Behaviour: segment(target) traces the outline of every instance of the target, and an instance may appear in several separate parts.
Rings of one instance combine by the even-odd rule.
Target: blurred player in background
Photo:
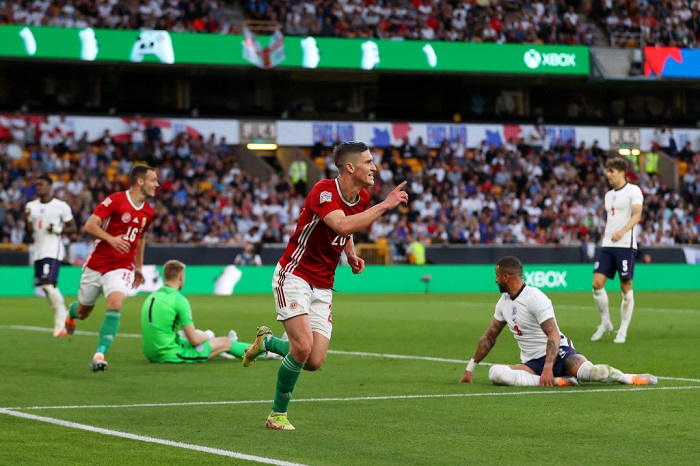
[[[606,193],[604,202],[607,215],[603,241],[594,266],[593,289],[593,296],[601,316],[601,322],[590,341],[597,341],[613,330],[609,310],[609,299],[604,287],[608,278],[614,278],[617,271],[620,278],[620,286],[622,294],[621,313],[621,324],[614,339],[614,343],[625,343],[634,308],[634,301],[632,283],[637,245],[636,233],[634,229],[641,219],[643,208],[643,193],[638,186],[627,182],[626,173],[629,163],[627,159],[617,156],[606,161],[606,175],[612,189]]]
[[[507,256],[499,260],[496,265],[496,282],[502,295],[496,306],[494,316],[489,327],[480,339],[473,357],[467,366],[461,382],[472,382],[473,372],[478,364],[489,354],[502,330],[508,325],[520,349],[521,365],[493,365],[489,371],[489,378],[494,384],[514,386],[563,386],[578,385],[578,381],[613,382],[634,385],[657,384],[657,378],[649,374],[626,374],[606,364],[593,364],[575,350],[573,344],[558,328],[551,300],[541,290],[526,285],[523,280],[523,265],[517,257]]]
[[[54,313],[54,329],[53,334],[56,338],[68,335],[64,328],[67,314],[64,298],[57,285],[60,266],[66,255],[66,250],[63,240],[62,234],[69,234],[75,232],[76,228],[71,209],[67,203],[54,197],[52,193],[52,179],[46,175],[40,175],[35,183],[37,198],[27,203],[25,211],[26,232],[29,236],[33,236],[34,248],[35,286],[41,287],[45,294]]]
[[[295,230],[274,272],[272,285],[278,321],[282,321],[289,338],[288,342],[274,337],[267,326],[259,327],[255,343],[247,349],[242,365],[249,367],[261,353],[271,351],[284,357],[278,372],[276,392],[271,412],[267,419],[267,426],[274,429],[291,430],[295,429],[287,418],[287,408],[302,368],[311,371],[319,370],[325,359],[332,333],[332,289],[335,272],[342,252],[345,252],[353,273],[358,274],[364,270],[364,260],[356,255],[352,234],[364,230],[384,213],[408,201],[408,194],[400,190],[407,184],[402,183],[391,191],[385,200],[369,209],[370,195],[365,188],[374,185],[376,169],[369,147],[360,142],[346,142],[334,147],[334,162],[339,171],[337,179],[324,179],[315,184],[308,195]]]
[[[194,324],[190,302],[180,291],[185,283],[185,264],[176,260],[170,260],[165,263],[163,270],[165,285],[148,296],[142,307],[141,316],[143,353],[151,362],[162,363],[189,363],[204,362],[224,352],[243,359],[245,350],[250,344],[237,341],[236,331],[230,331],[228,337],[216,337],[211,330],[203,331],[197,330]],[[282,358],[274,354],[276,359]]]
[[[142,270],[146,240],[144,235],[154,217],[154,210],[146,201],[149,197],[153,197],[159,185],[155,169],[145,165],[137,165],[132,170],[130,176],[130,186],[128,190],[112,194],[99,204],[84,226],[84,231],[96,238],[94,250],[88,259],[81,274],[78,301],[71,304],[69,308],[69,316],[66,320],[66,331],[71,335],[75,330],[76,318],[82,320],[90,315],[100,294],[104,294],[106,301],[106,314],[100,331],[96,352],[89,368],[95,372],[107,370],[107,362],[105,356],[118,332],[121,308],[130,288],[136,288],[144,282]]]

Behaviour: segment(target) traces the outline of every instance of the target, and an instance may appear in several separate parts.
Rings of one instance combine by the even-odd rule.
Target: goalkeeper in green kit
[[[191,306],[188,300],[181,292],[185,279],[185,264],[176,260],[170,260],[164,264],[164,286],[149,295],[143,305],[141,315],[143,343],[143,353],[151,362],[164,363],[189,363],[204,362],[222,353],[227,353],[242,359],[245,349],[251,344],[238,342],[235,332],[231,331],[228,337],[216,337],[209,329],[205,332],[197,330],[193,322]],[[178,329],[183,330],[178,334]]]

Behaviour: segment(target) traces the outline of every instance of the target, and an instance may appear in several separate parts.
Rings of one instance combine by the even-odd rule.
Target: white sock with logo
[[[593,291],[593,295],[594,301],[598,308],[601,316],[601,324],[610,324],[609,299],[607,293],[604,288]]]
[[[577,373],[577,379],[583,381],[604,382],[602,383],[616,382],[626,384],[631,384],[632,380],[632,376],[606,364],[599,364],[595,365],[589,361],[585,361],[580,367]]]

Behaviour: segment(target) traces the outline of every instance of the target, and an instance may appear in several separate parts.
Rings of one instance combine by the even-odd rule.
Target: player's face
[[[363,183],[365,187],[374,185],[374,175],[376,171],[376,168],[373,157],[369,150],[368,150],[361,153],[354,164],[354,178]]]
[[[608,181],[613,188],[618,188],[624,185],[625,179],[625,174],[623,171],[613,168],[609,168],[606,170],[606,174]]]
[[[506,274],[500,271],[500,267],[496,266],[496,279],[495,281],[499,288],[499,292],[503,293],[507,292],[507,283]]]
[[[149,197],[154,197],[156,190],[159,186],[156,172],[153,170],[149,170],[145,175],[143,183],[141,187],[143,193]]]
[[[49,195],[51,191],[51,186],[46,180],[40,179],[36,181],[36,190],[37,196],[42,197]]]

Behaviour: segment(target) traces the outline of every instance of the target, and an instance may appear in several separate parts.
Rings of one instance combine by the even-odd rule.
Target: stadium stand
[[[14,139],[0,142],[0,243],[25,244],[23,206],[34,195],[33,181],[39,174],[48,173],[54,178],[56,195],[70,204],[79,225],[84,223],[99,201],[112,192],[126,188],[128,174],[134,163],[149,163],[160,168],[161,190],[154,202],[156,216],[150,236],[152,242],[208,244],[279,243],[288,240],[303,202],[282,170],[267,183],[241,170],[234,150],[216,142],[216,136],[192,140],[180,133],[171,141],[147,140],[142,146],[113,140],[108,134],[95,141],[76,140],[69,134],[58,143],[47,144],[43,128],[28,124],[22,141]],[[602,194],[606,191],[603,164],[603,150],[562,141],[539,152],[522,140],[495,147],[491,145],[465,150],[457,144],[444,144],[440,150],[429,150],[425,158],[403,157],[415,153],[414,147],[388,147],[376,155],[381,167],[377,182],[370,192],[376,203],[400,180],[408,179],[409,205],[378,220],[359,240],[390,245],[394,261],[406,260],[405,248],[409,238],[422,236],[432,244],[533,244],[584,245],[598,240],[603,228]],[[696,209],[700,194],[700,153],[688,153],[679,191],[673,190],[654,174],[648,175],[643,168],[631,175],[644,190],[646,210],[640,226],[639,245],[699,243],[700,212]],[[326,176],[334,176],[329,166],[329,148],[301,148],[307,155],[316,150],[315,163],[325,168]],[[77,234],[72,241],[86,240]],[[16,114],[15,119],[22,120],[24,115]]]

